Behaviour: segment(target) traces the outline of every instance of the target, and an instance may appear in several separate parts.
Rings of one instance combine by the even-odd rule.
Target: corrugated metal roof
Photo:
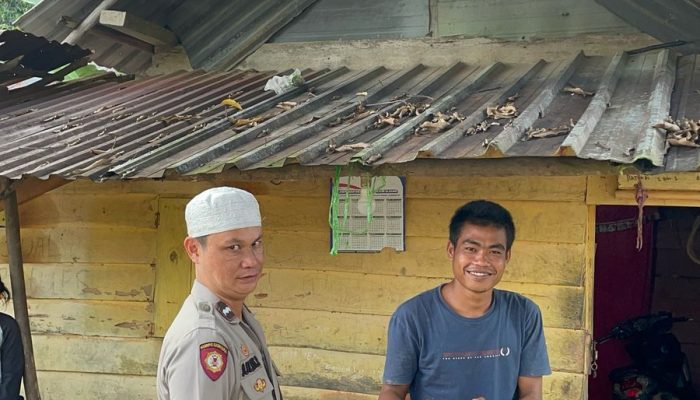
[[[187,51],[192,67],[210,70],[223,70],[230,69],[261,45],[270,37],[316,0],[291,0],[282,2],[274,0],[247,1],[239,0],[222,2],[215,0],[153,0],[145,2],[138,0],[119,0],[111,9],[129,12],[173,31]],[[124,35],[116,35],[109,28],[97,26],[86,33],[76,44],[95,51],[94,61],[100,65],[112,67],[124,72],[135,73],[142,72],[151,65],[153,46],[135,39],[119,41],[115,39]],[[101,0],[54,0],[40,2],[17,21],[17,25],[25,31],[54,40],[63,41],[71,31],[68,25],[80,23],[99,4]]]
[[[16,30],[0,31],[0,90],[7,90],[7,87],[15,83],[23,81],[29,78],[39,78],[36,85],[44,85],[63,78],[66,74],[87,63],[86,57],[92,53],[75,45],[62,44]],[[60,67],[65,67],[55,72]]]
[[[391,39],[422,38],[430,35],[430,17],[429,2],[424,0],[357,0],[350,2],[343,0],[319,0],[311,6],[272,37],[270,42],[296,42],[377,39]]]
[[[449,159],[509,157],[577,157],[672,171],[700,170],[700,149],[672,146],[668,152],[664,132],[652,127],[670,114],[677,119],[700,119],[700,65],[698,56],[676,57],[666,50],[634,55],[622,53],[614,57],[588,56],[581,54],[569,60],[531,64],[508,64],[474,65],[462,63],[442,68],[419,65],[402,70],[389,70],[382,67],[357,72],[345,69],[302,71],[307,84],[279,96],[262,89],[272,74],[252,71],[219,73],[185,72],[129,82],[97,81],[56,87],[49,92],[19,101],[0,102],[0,175],[15,179],[28,175],[44,178],[51,176],[103,178],[157,178],[173,174],[215,173],[234,167],[242,170],[279,167],[286,164],[319,165],[345,165],[354,161],[369,165],[401,163],[420,158]],[[242,112],[220,105],[224,98],[234,98],[243,106]],[[487,117],[487,110],[498,115],[514,114],[512,118]]]

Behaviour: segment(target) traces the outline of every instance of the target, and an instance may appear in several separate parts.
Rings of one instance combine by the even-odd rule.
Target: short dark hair
[[[465,204],[457,209],[450,222],[449,229],[449,238],[451,243],[456,246],[462,229],[465,224],[471,224],[479,226],[490,226],[505,229],[507,242],[506,247],[509,251],[515,239],[515,228],[512,217],[509,211],[499,204],[485,200],[476,200]]]
[[[9,291],[0,278],[0,297],[6,304],[11,298],[11,296]]]
[[[204,235],[206,236],[201,236],[193,238],[200,244],[200,245],[202,248],[206,248],[207,246],[207,241],[208,235]]]

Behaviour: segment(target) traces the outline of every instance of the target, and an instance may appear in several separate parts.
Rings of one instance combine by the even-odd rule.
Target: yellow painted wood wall
[[[265,275],[249,301],[265,328],[273,357],[283,373],[286,399],[375,399],[383,368],[388,318],[400,302],[450,279],[451,269],[445,252],[448,222],[454,209],[469,199],[486,198],[501,202],[513,213],[518,231],[513,257],[500,287],[526,294],[541,306],[554,375],[545,378],[545,399],[582,399],[585,395],[586,330],[590,329],[591,240],[592,210],[586,203],[586,177],[439,178],[409,177],[406,183],[406,253],[387,250],[379,254],[353,254],[329,255],[328,207],[329,181],[326,177],[296,181],[230,182],[254,192],[260,201],[264,220],[267,263]],[[130,182],[122,183],[73,183],[20,206],[31,320],[43,399],[155,399],[155,372],[161,336],[189,290],[192,275],[189,262],[180,247],[185,230],[182,214],[186,199],[211,184],[175,182]],[[0,262],[5,262],[5,244],[0,242]]]
[[[155,277],[157,196],[152,193],[124,193],[112,191],[97,191],[101,186],[90,186],[84,191],[72,191],[70,185],[20,206],[21,233],[29,311],[40,390],[44,400],[74,399],[153,399],[153,378],[161,340],[153,338],[153,297]],[[3,228],[0,234],[0,263],[8,262]],[[0,271],[5,282],[9,283],[6,263]],[[12,305],[8,304],[6,311],[12,314]]]

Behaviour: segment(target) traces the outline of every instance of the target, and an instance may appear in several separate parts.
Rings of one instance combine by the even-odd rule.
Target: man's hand
[[[518,382],[519,400],[542,400],[542,377],[540,376],[533,377],[529,376],[518,376]]]
[[[407,394],[409,390],[410,385],[395,385],[383,384],[380,392],[378,400],[405,400]]]

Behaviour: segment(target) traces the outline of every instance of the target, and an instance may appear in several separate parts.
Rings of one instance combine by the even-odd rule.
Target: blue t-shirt
[[[518,376],[543,376],[551,373],[543,331],[540,310],[534,302],[516,293],[494,289],[492,305],[482,317],[468,318],[459,315],[450,308],[442,297],[441,290],[438,286],[403,303],[392,316],[389,326],[387,351],[383,383],[397,385],[410,384],[411,400],[470,400],[481,396],[488,400],[500,400],[511,399],[516,392]]]

